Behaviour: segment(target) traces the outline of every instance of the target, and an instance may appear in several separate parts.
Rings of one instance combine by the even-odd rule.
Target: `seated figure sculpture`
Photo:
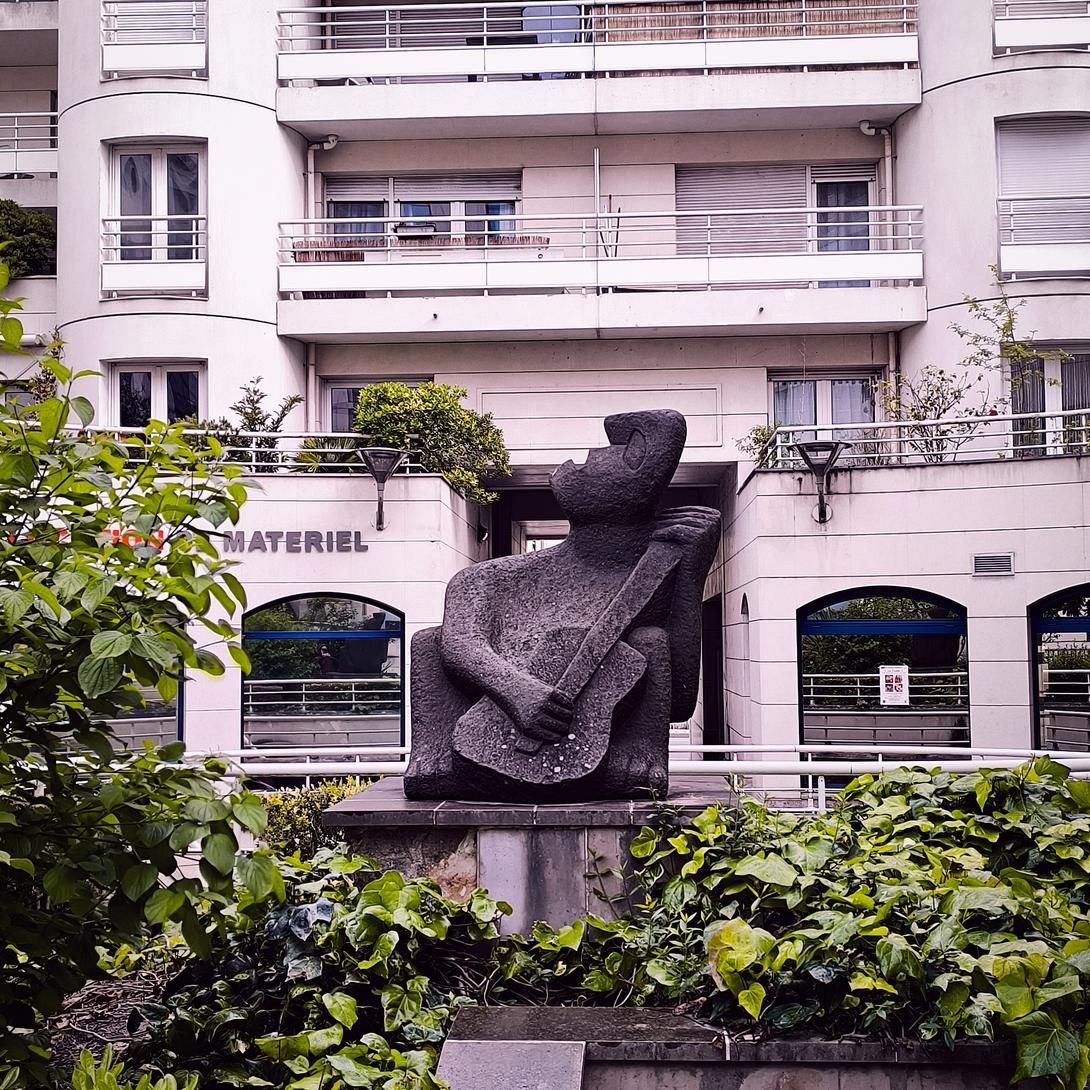
[[[657,510],[682,455],[686,433],[685,417],[670,409],[615,414],[604,421],[610,446],[590,451],[584,465],[565,463],[553,472],[550,485],[570,525],[569,537],[555,547],[480,563],[460,571],[449,583],[442,626],[417,632],[411,645],[412,754],[403,785],[409,798],[537,802],[565,802],[612,798],[660,797],[666,793],[669,724],[691,717],[697,700],[702,590],[719,541],[720,515],[714,508],[692,507]]]

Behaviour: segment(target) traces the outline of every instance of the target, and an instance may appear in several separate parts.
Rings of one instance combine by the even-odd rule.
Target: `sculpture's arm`
[[[671,647],[671,722],[679,722],[693,715],[698,694],[700,671],[700,639],[703,597],[705,582],[720,539],[720,513],[714,509],[702,507],[686,507],[667,510],[658,517],[654,533],[655,539],[675,542],[682,551],[682,558],[676,572],[670,610],[666,625]]]
[[[491,617],[498,600],[490,574],[479,568],[470,568],[456,574],[448,586],[440,643],[442,665],[452,677],[488,696],[507,713],[523,733],[550,742],[567,733],[572,717],[571,702],[549,686],[507,660],[493,647]]]

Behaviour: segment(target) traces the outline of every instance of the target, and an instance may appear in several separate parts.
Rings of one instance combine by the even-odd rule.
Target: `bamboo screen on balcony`
[[[798,0],[708,0],[706,3],[652,3],[617,6],[591,4],[587,9],[593,40],[599,42],[690,40],[705,37],[712,39],[733,39],[905,33],[915,33],[915,13],[906,12],[911,18],[904,17],[900,4],[892,1],[860,3],[851,0]]]

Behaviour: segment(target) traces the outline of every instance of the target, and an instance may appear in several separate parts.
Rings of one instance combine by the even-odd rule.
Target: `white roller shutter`
[[[675,173],[676,208],[680,212],[705,213],[733,209],[805,209],[809,202],[807,167],[803,164],[678,166]],[[806,249],[806,215],[787,212],[757,213],[750,215],[727,216],[697,215],[678,217],[678,249],[680,253],[784,253]]]
[[[1063,195],[1090,195],[1090,117],[1039,117],[999,121],[997,128],[1000,197]]]
[[[408,175],[394,176],[393,183],[395,200],[515,200],[521,196],[521,171],[506,171]],[[324,180],[326,200],[386,200],[390,198],[390,175],[326,174]]]
[[[876,182],[877,164],[869,164],[849,164],[810,166],[810,173],[811,181],[815,183],[822,182],[834,183],[838,182],[859,181]]]
[[[515,200],[521,196],[521,171],[476,172],[394,176],[395,200]]]

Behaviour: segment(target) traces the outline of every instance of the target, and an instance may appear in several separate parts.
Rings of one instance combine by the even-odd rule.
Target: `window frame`
[[[837,381],[860,381],[869,380],[873,383],[880,381],[884,373],[884,367],[862,370],[833,370],[826,372],[770,371],[767,375],[768,418],[773,426],[796,427],[800,430],[827,429],[842,427],[852,423],[874,423],[881,420],[879,399],[872,394],[873,420],[869,422],[833,422],[832,417],[832,382]],[[815,421],[813,425],[795,425],[777,422],[775,416],[775,386],[776,382],[815,382]]]
[[[416,388],[424,382],[435,382],[434,375],[398,376],[387,376],[328,375],[319,377],[319,430],[333,434],[354,434],[354,428],[344,432],[338,432],[333,427],[333,415],[332,392],[335,388],[361,390],[367,386],[393,382],[402,383],[410,388]]]
[[[152,208],[146,219],[153,225],[168,216],[167,160],[169,155],[196,154],[198,164],[197,181],[197,212],[192,215],[198,222],[192,243],[157,242],[154,234],[149,249],[151,253],[150,262],[207,261],[207,212],[208,192],[207,143],[200,141],[161,142],[147,143],[118,141],[109,143],[109,188],[107,196],[107,217],[118,219],[121,215],[121,162],[125,155],[151,155],[151,186]],[[189,249],[189,255],[184,257],[170,257],[170,249]],[[124,235],[118,222],[117,238]],[[133,234],[146,234],[137,229]],[[136,217],[145,218],[139,212]]]
[[[120,427],[121,412],[120,399],[121,375],[126,373],[151,372],[151,410],[149,419],[167,422],[167,375],[172,372],[196,372],[198,385],[198,420],[207,418],[207,361],[200,359],[172,359],[167,360],[161,359],[133,359],[105,361],[109,371],[109,416],[112,426]]]

